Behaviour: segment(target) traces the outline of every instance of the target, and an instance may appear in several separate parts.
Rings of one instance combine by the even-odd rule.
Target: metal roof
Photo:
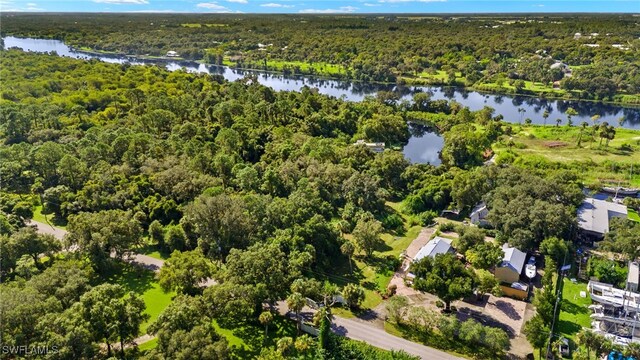
[[[429,256],[433,258],[438,254],[444,254],[448,252],[452,251],[451,244],[452,240],[440,237],[436,237],[429,241],[426,245],[422,247],[414,257],[413,261],[417,261],[425,257]]]
[[[521,273],[525,263],[526,255],[525,253],[515,248],[509,246],[508,244],[504,244],[502,248],[504,255],[502,263],[501,262],[500,267],[508,267],[517,273]]]
[[[577,214],[579,227],[584,230],[593,232],[603,234],[609,231],[609,222],[612,217],[627,217],[627,207],[624,205],[592,198],[586,198],[583,202],[579,209]]]

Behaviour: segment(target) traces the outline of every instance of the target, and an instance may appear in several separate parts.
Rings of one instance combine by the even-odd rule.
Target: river
[[[257,76],[259,82],[276,90],[298,91],[304,86],[317,88],[320,93],[352,101],[361,101],[367,96],[372,96],[381,90],[398,92],[403,99],[410,100],[415,92],[428,92],[432,94],[432,99],[454,100],[473,110],[478,110],[486,106],[494,108],[496,115],[501,114],[507,122],[520,122],[528,118],[535,124],[554,124],[559,117],[565,125],[567,120],[566,111],[570,106],[579,113],[571,118],[575,126],[584,121],[590,124],[592,115],[600,115],[600,122],[607,122],[612,125],[633,129],[640,129],[640,109],[588,101],[550,100],[532,97],[486,94],[453,87],[444,87],[406,86],[390,84],[364,83],[316,78],[309,76],[289,76],[258,71],[233,69],[225,66],[207,65],[192,61],[170,60],[143,60],[130,56],[88,53],[74,50],[59,40],[20,38],[8,36],[3,38],[6,49],[16,47],[25,51],[40,52],[56,52],[58,55],[81,59],[96,59],[112,63],[130,63],[134,65],[151,64],[164,64],[169,71],[184,69],[188,71],[220,75],[230,81],[240,79],[249,74]],[[414,134],[405,148],[404,152],[409,161],[422,163],[428,162],[437,166],[440,162],[436,149],[441,149],[443,142],[441,137],[433,133],[418,132],[419,137]],[[545,110],[550,114],[546,120],[542,117]],[[624,117],[624,122],[619,121]]]

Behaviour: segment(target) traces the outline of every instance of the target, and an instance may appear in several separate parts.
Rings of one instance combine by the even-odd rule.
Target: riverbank
[[[235,70],[260,72],[277,75],[290,76],[302,76],[313,77],[320,80],[331,80],[386,85],[417,86],[435,86],[450,87],[467,91],[474,91],[485,94],[492,95],[518,96],[553,100],[574,101],[580,101],[632,107],[640,107],[640,94],[614,94],[614,100],[601,100],[584,98],[581,91],[556,88],[545,84],[528,81],[524,81],[524,85],[520,90],[506,81],[501,84],[491,83],[478,83],[471,85],[466,85],[466,80],[459,71],[454,82],[450,82],[445,71],[439,70],[434,73],[422,72],[417,76],[399,75],[396,82],[370,81],[361,81],[348,76],[352,69],[346,68],[342,65],[322,62],[314,63],[299,61],[289,61],[273,59],[267,60],[265,66],[258,66],[253,62],[249,62],[247,67],[225,55],[221,64],[211,63],[200,60],[177,57],[126,54],[83,47],[77,48],[69,47],[73,50],[91,55],[119,56],[144,61],[161,61],[165,62],[178,61],[186,61],[211,66],[223,66]]]

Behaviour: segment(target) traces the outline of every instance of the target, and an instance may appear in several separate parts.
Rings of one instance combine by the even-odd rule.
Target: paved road
[[[418,356],[423,359],[436,360],[456,360],[460,358],[442,351],[413,342],[390,334],[381,329],[376,328],[364,322],[353,319],[347,319],[339,317],[335,317],[332,326],[332,330],[337,334],[345,336],[355,340],[360,340],[379,348],[390,350],[403,350],[410,354]]]
[[[26,224],[35,226],[38,232],[44,234],[49,234],[60,240],[62,240],[67,233],[67,231],[63,229],[58,228],[51,225],[33,220]]]

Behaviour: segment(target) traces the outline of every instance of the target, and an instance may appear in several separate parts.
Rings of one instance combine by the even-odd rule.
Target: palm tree
[[[547,118],[550,116],[550,112],[547,110],[546,109],[543,113],[542,118],[543,116],[544,121],[544,125],[546,125]]]
[[[300,312],[306,303],[305,298],[301,294],[297,292],[292,292],[286,300],[287,305],[289,309],[294,311],[296,315],[297,321],[297,327],[298,333],[300,333],[301,325],[301,321]]]
[[[619,127],[622,127],[624,124],[626,120],[626,117],[624,116],[622,116],[618,118],[618,123]]]
[[[587,357],[590,358],[590,354],[591,350],[595,350],[596,344],[596,334],[588,329],[582,329],[576,336],[576,342],[587,349]]]
[[[572,116],[578,115],[578,112],[574,109],[571,107],[569,107],[566,111],[568,126],[572,126]]]
[[[581,126],[578,139],[577,146],[580,147],[582,138],[584,132],[588,126],[588,123],[584,121],[581,124]]]
[[[259,319],[260,323],[264,325],[265,327],[265,342],[268,336],[268,328],[269,324],[273,321],[274,318],[272,313],[269,311],[265,311],[260,314]]]
[[[556,127],[559,127],[560,123],[561,125],[562,120],[561,118],[557,118],[556,121]]]
[[[518,108],[517,110],[520,114],[520,125],[522,125],[522,122],[523,116],[526,111],[524,108]]]
[[[352,264],[352,257],[355,251],[355,247],[353,243],[350,241],[346,241],[341,245],[340,249],[342,253],[348,257],[349,264],[350,268],[350,273],[353,273]]]

